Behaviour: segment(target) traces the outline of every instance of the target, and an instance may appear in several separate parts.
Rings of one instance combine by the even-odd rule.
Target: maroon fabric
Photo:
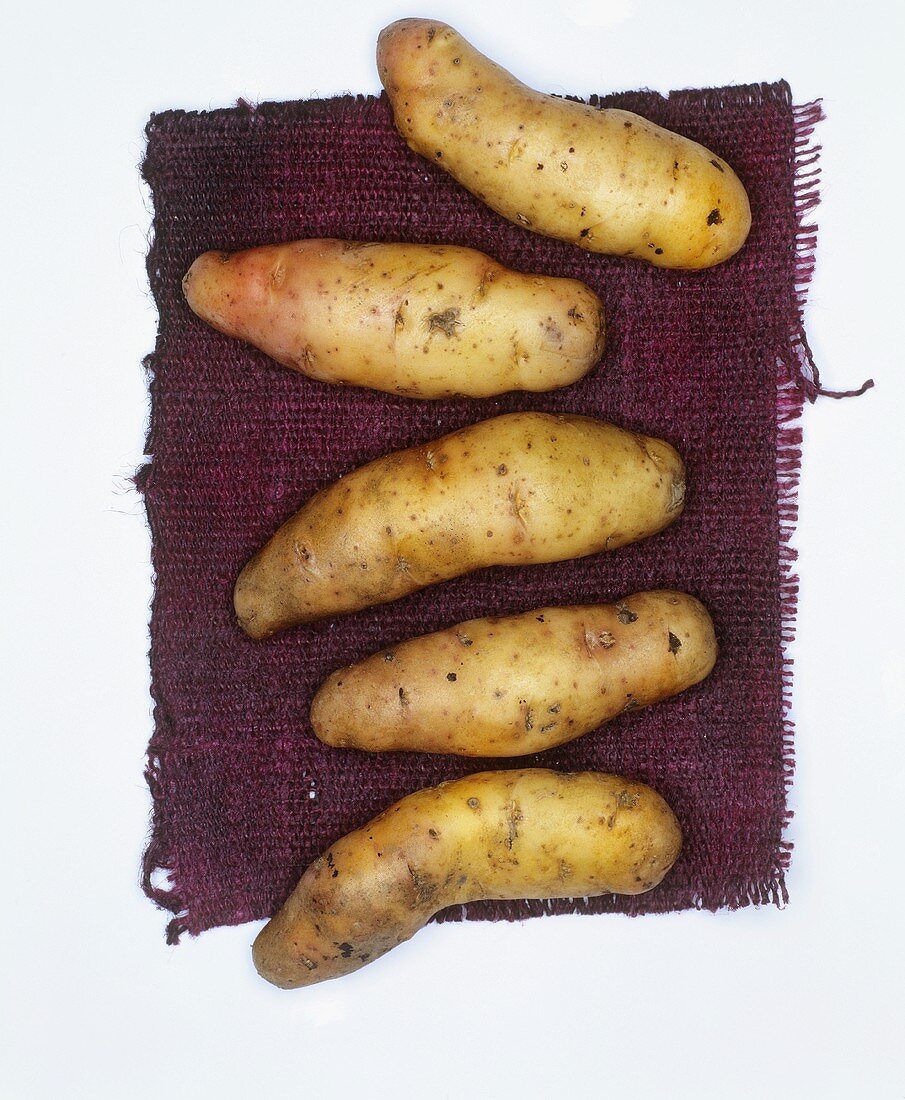
[[[147,465],[139,474],[151,527],[156,588],[150,629],[155,725],[147,766],[155,818],[144,865],[146,892],[174,913],[169,937],[267,916],[283,901],[306,864],[332,842],[412,790],[486,767],[527,766],[615,771],[650,783],[673,805],[686,835],[683,855],[662,886],[643,897],[469,905],[440,918],[515,918],[548,912],[644,912],[784,901],[786,798],[792,763],[791,729],[785,717],[788,670],[782,643],[790,637],[795,587],[785,540],[794,521],[800,430],[791,425],[815,387],[800,326],[800,300],[812,263],[815,231],[801,229],[800,216],[816,202],[816,155],[808,139],[820,107],[794,108],[786,83],[658,95],[649,91],[609,96],[602,103],[632,110],[706,144],[737,169],[751,196],[754,224],[747,246],[731,262],[702,273],[673,272],[584,252],[507,223],[406,147],[394,131],[385,99],[346,98],[194,113],[166,112],[150,119],[144,173],[154,195],[154,236],[147,266],[160,317],[158,343],[149,363],[152,410]],[[643,543],[576,562],[484,571],[371,610],[255,643],[239,632],[231,612],[231,588],[243,563],[315,490],[370,459],[504,411],[528,408],[588,414],[666,439],[687,459],[689,494],[685,515],[667,531]],[[447,242],[478,247],[514,269],[581,278],[603,297],[609,322],[609,343],[601,366],[580,383],[553,394],[427,403],[311,382],[203,325],[184,304],[179,280],[197,254],[307,237]],[[375,756],[323,747],[312,735],[307,714],[314,689],[331,670],[405,638],[482,614],[519,612],[542,604],[604,601],[663,585],[700,596],[713,615],[723,650],[710,680],[667,703],[629,714],[566,746],[512,762],[407,754]]]

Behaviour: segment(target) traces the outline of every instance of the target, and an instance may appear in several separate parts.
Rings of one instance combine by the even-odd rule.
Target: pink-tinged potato
[[[250,636],[261,639],[289,626],[396,600],[419,589],[483,567],[560,561],[616,548],[656,533],[678,518],[684,504],[685,480],[683,461],[670,444],[582,416],[521,412],[492,418],[417,447],[387,455],[355,470],[313,496],[242,570],[233,593],[238,622]]]
[[[477,619],[402,643],[333,673],[320,688],[312,702],[311,721],[317,738],[333,746],[375,752],[397,750],[455,754],[480,757],[517,756],[542,751],[581,736],[622,713],[666,699],[703,680],[711,672],[718,653],[713,625],[705,608],[692,596],[673,591],[650,591],[630,596],[615,604],[543,608],[511,616]]]
[[[261,977],[284,989],[306,986],[354,972],[410,938],[440,909],[469,901],[585,897],[610,893],[637,895],[658,885],[677,859],[683,842],[678,820],[662,797],[645,785],[613,775],[591,772],[564,774],[542,769],[484,772],[410,794],[358,830],[337,841],[307,869],[287,902],[255,938],[252,958]]]
[[[545,391],[575,383],[600,360],[604,343],[603,308],[597,295],[580,281],[511,271],[474,249],[443,245],[367,244],[334,240],[305,240],[233,253],[208,252],[196,259],[182,283],[191,310],[218,330],[252,343],[283,365],[323,382],[361,386],[417,398],[484,397],[514,390]]]
[[[480,53],[450,26],[432,19],[403,19],[382,30],[377,47],[377,68],[392,105],[397,129],[413,150],[443,168],[493,210],[525,228],[597,252],[638,258],[665,268],[707,268],[728,259],[743,246],[750,228],[751,216],[747,192],[727,162],[699,144],[626,111],[597,108],[534,91]]]

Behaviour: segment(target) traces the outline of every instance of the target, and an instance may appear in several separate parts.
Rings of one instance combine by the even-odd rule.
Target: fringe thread
[[[825,118],[821,99],[809,103],[792,107],[795,132],[794,206],[797,222],[795,276],[795,294],[798,316],[798,323],[792,335],[790,347],[797,370],[797,383],[809,402],[814,403],[819,395],[837,399],[860,396],[875,385],[873,379],[866,380],[857,390],[831,391],[821,384],[819,372],[804,329],[803,315],[808,289],[814,270],[818,225],[804,223],[805,216],[819,204],[819,169],[818,162],[821,146],[812,142],[815,126]]]
[[[798,493],[802,454],[801,391],[812,404],[821,395],[837,398],[858,396],[874,385],[873,380],[866,381],[858,390],[841,392],[830,391],[821,386],[818,371],[804,330],[803,314],[815,262],[817,225],[805,223],[805,218],[819,203],[819,146],[812,141],[816,124],[824,118],[821,100],[793,107],[795,160],[794,184],[796,227],[795,293],[798,317],[790,336],[791,363],[780,361],[777,382],[777,457],[776,461],[780,611],[782,759],[784,787],[787,795],[792,785],[795,761],[794,744],[794,723],[790,716],[792,702],[793,660],[788,651],[795,639],[799,581],[795,567],[797,552],[791,545],[798,518]],[[782,835],[776,854],[778,905],[783,906],[789,901],[784,876],[789,867],[793,845],[786,837],[794,813],[786,808],[783,817]]]

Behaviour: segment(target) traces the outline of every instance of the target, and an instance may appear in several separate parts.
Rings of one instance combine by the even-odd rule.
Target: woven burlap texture
[[[153,538],[152,683],[155,728],[147,759],[154,821],[143,867],[148,895],[173,913],[168,936],[268,916],[282,902],[307,864],[330,843],[409,791],[472,771],[515,764],[416,754],[369,755],[324,747],[313,737],[307,715],[312,693],[329,671],[408,637],[476,616],[520,611],[544,604],[607,601],[646,588],[673,587],[695,594],[711,609],[722,648],[717,668],[705,683],[664,704],[629,714],[566,746],[517,761],[518,765],[614,771],[652,784],[675,808],[686,836],[683,855],[663,884],[645,896],[478,904],[446,911],[440,919],[521,917],[549,912],[645,912],[785,901],[787,791],[793,762],[784,643],[790,639],[795,590],[787,539],[794,521],[802,398],[813,391],[799,316],[816,240],[801,219],[816,201],[816,151],[809,142],[820,107],[794,108],[787,84],[671,93],[627,92],[598,102],[631,110],[704,143],[736,168],[752,197],[753,225],[749,242],[733,260],[703,273],[660,271],[640,263],[590,254],[510,225],[405,147],[393,128],[386,99],[355,97],[153,116],[143,170],[155,203],[148,274],[159,313],[159,337],[148,363],[151,399],[148,463],[139,474]],[[689,491],[686,512],[673,527],[643,543],[576,562],[483,571],[371,610],[253,643],[235,626],[231,589],[244,562],[313,492],[361,463],[501,412],[519,408],[594,415],[669,440],[686,457]],[[251,347],[215,332],[190,313],[179,280],[198,253],[307,237],[461,244],[479,248],[512,268],[583,279],[603,298],[610,339],[601,365],[582,382],[552,394],[429,403],[316,383],[280,367]]]

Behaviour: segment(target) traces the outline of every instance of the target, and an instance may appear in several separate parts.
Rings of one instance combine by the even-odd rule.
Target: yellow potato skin
[[[663,700],[703,680],[715,665],[717,646],[712,622],[705,608],[694,597],[675,591],[642,592],[611,605],[542,608],[506,617],[477,619],[400,644],[332,674],[315,695],[310,712],[313,729],[320,740],[337,747],[377,751],[400,750],[487,757],[523,755],[542,751],[583,735],[625,711]]]
[[[487,566],[528,564],[566,560],[621,546],[656,533],[680,515],[684,501],[684,466],[677,452],[667,443],[582,416],[521,412],[492,418],[424,445],[388,455],[359,468],[312,497],[244,568],[235,586],[234,603],[239,624],[252,637],[263,638],[292,625],[392,601],[424,587]]]
[[[434,20],[404,18],[380,33],[377,50],[378,70],[394,112],[396,127],[412,149],[447,170],[456,180],[501,215],[535,232],[570,242],[590,251],[638,258],[664,268],[704,269],[726,260],[743,246],[751,225],[750,205],[744,187],[727,163],[702,146],[627,111],[596,108],[533,91],[475,49],[450,26]]]
[[[338,841],[306,870],[291,897],[254,940],[253,959],[260,976],[285,989],[305,986],[353,972],[410,938],[441,908],[483,899],[560,898],[595,896],[606,893],[639,894],[657,885],[675,862],[681,848],[681,828],[667,803],[649,787],[617,776],[592,772],[564,774],[542,769],[480,773],[411,794],[356,831]]]
[[[603,306],[596,294],[579,281],[514,272],[473,249],[443,245],[371,244],[333,240],[305,240],[233,253],[208,252],[196,259],[182,283],[191,310],[218,330],[252,343],[280,363],[320,381],[360,386],[417,398],[484,397],[515,390],[546,391],[573,383],[599,362],[604,344]]]

